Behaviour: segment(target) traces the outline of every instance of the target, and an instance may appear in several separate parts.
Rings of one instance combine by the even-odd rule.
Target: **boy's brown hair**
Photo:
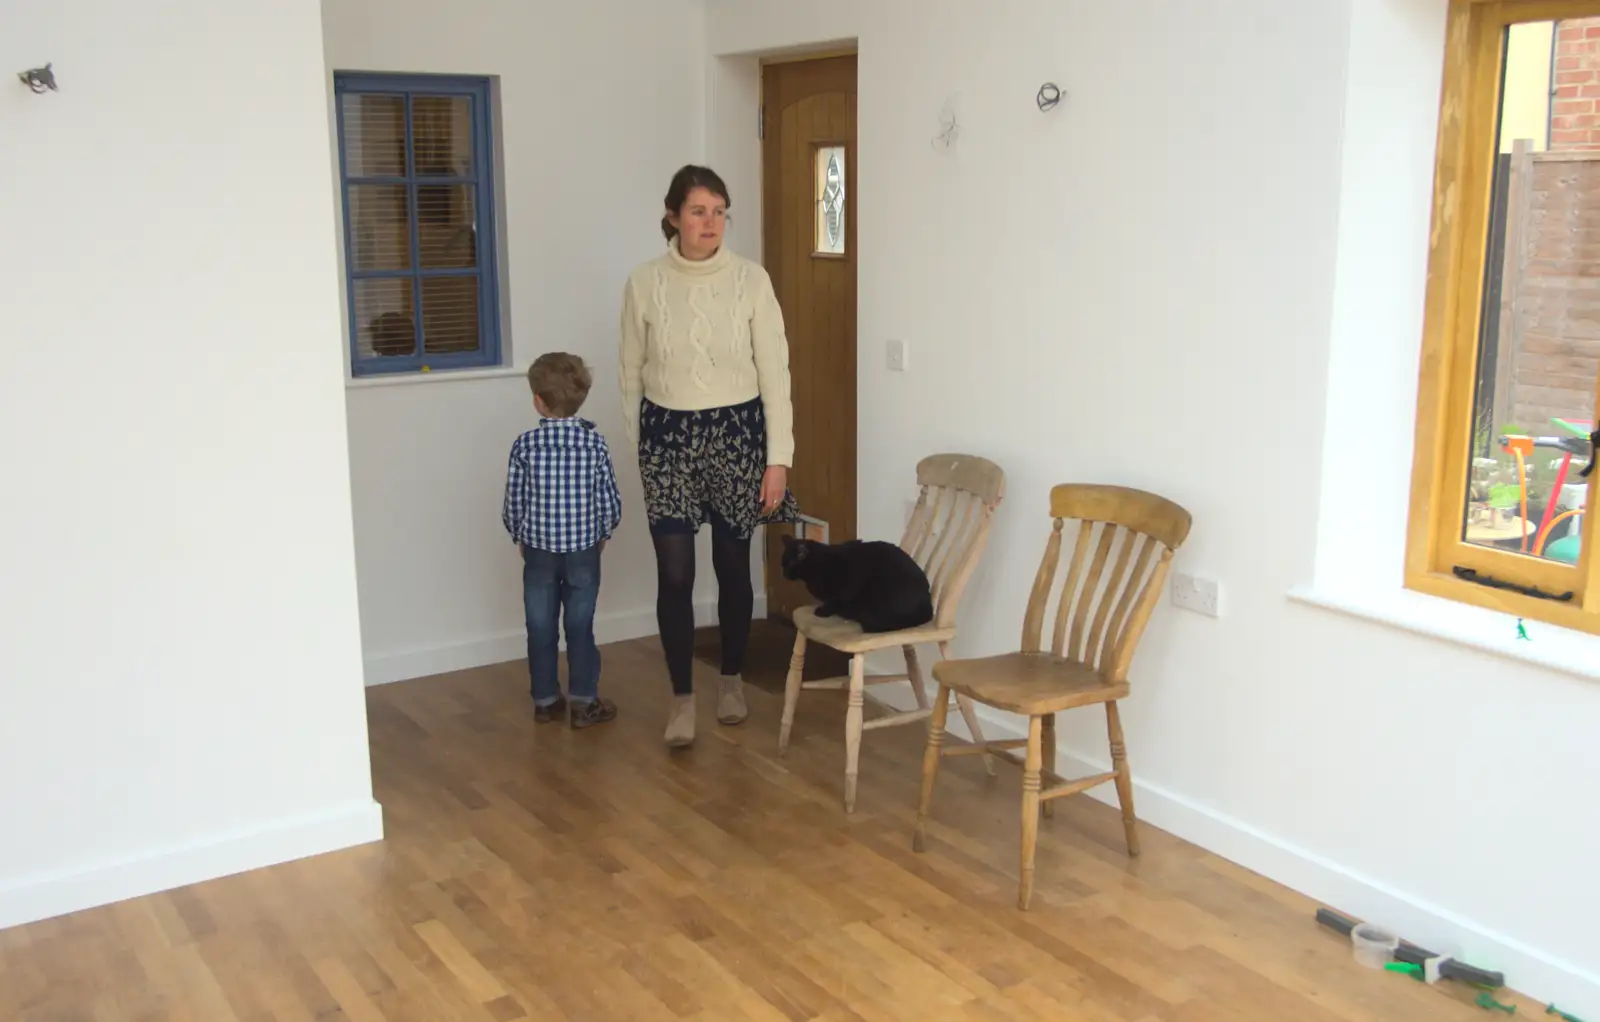
[[[544,404],[551,415],[561,418],[575,416],[586,400],[592,385],[592,373],[580,357],[564,352],[554,352],[541,355],[529,368],[528,379],[531,390]]]

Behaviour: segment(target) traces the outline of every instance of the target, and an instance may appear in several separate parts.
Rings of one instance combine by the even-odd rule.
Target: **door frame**
[[[757,78],[758,143],[758,172],[762,187],[760,232],[762,261],[765,266],[769,257],[769,233],[772,217],[782,215],[774,212],[768,189],[768,165],[765,131],[772,127],[767,118],[767,69],[774,66],[817,62],[849,57],[855,58],[857,118],[850,144],[850,160],[846,171],[848,240],[851,247],[849,257],[859,275],[857,211],[855,199],[859,159],[859,79],[860,57],[858,44],[852,43],[765,54],[758,58]],[[834,540],[828,522],[804,513],[803,507],[801,520],[794,528],[796,536],[827,542]],[[772,582],[775,566],[768,562],[769,544],[762,541],[763,556],[761,596],[769,616],[775,616],[777,611]],[[857,286],[855,307],[850,310],[851,322],[857,327],[855,364],[850,368],[857,378],[857,391],[859,395],[859,290]],[[859,433],[854,444],[857,513],[859,511]],[[859,396],[854,411],[859,412]]]
[[[772,53],[758,58],[759,66],[764,67],[775,65],[819,61],[848,56],[857,57],[859,73],[859,54],[857,45],[851,44],[805,50],[787,51]],[[762,90],[764,93],[764,79],[762,79]]]

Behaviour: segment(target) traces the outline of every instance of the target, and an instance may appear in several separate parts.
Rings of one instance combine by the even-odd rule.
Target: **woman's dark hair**
[[[686,202],[690,192],[696,188],[705,188],[721,198],[731,208],[731,199],[726,184],[718,174],[707,166],[687,165],[677,171],[671,181],[664,200],[664,208],[673,213],[679,213]],[[663,216],[661,223],[662,232],[669,242],[679,233],[667,216]]]

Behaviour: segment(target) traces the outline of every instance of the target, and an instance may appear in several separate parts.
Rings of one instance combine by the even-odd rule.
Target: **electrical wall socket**
[[[907,352],[905,342],[900,340],[889,340],[886,344],[886,359],[887,367],[890,371],[901,372],[905,371],[907,367]]]
[[[1219,618],[1221,609],[1221,595],[1219,583],[1214,580],[1201,578],[1184,573],[1174,573],[1171,581],[1172,601],[1177,606],[1213,618]]]

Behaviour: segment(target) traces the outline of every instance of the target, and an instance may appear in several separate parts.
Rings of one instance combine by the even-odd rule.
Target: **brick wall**
[[[1494,405],[1496,428],[1513,424],[1537,433],[1550,432],[1549,417],[1588,419],[1594,412],[1596,376],[1600,371],[1600,17],[1562,21],[1556,25],[1548,154],[1521,151],[1511,161],[1505,209],[1506,250],[1503,268]]]
[[[1554,91],[1549,148],[1553,150],[1600,149],[1600,17],[1562,21],[1557,25],[1555,62],[1553,72]]]
[[[1513,424],[1536,433],[1551,433],[1550,417],[1585,420],[1593,414],[1597,374],[1600,370],[1600,151],[1572,152],[1537,154],[1521,150],[1510,160],[1510,185],[1506,206],[1506,249],[1503,267],[1495,406],[1496,429]]]

